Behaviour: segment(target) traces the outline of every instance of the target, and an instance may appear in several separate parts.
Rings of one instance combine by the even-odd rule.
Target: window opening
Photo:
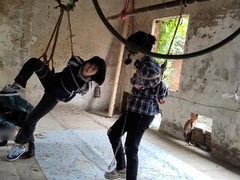
[[[173,17],[168,17],[170,18],[156,19],[155,19],[153,23],[152,34],[154,34],[157,40],[157,41],[153,49],[153,52],[165,54],[167,54],[171,42],[177,25],[178,19],[179,18]],[[168,86],[170,90],[177,91],[179,88],[180,79],[182,64],[182,60],[175,60],[170,59],[169,61],[168,59],[168,65],[166,70],[164,74],[164,77],[163,82]],[[175,55],[178,54],[184,54],[184,52],[186,37],[188,27],[189,17],[188,15],[184,15],[182,18],[172,45],[171,50],[169,54]],[[166,59],[156,59],[161,65],[165,60]]]

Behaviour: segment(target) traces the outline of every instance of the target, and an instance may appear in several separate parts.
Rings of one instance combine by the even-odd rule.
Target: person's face
[[[82,74],[84,77],[88,77],[93,75],[97,73],[98,69],[98,67],[96,65],[88,63],[86,63],[83,68],[82,70]]]

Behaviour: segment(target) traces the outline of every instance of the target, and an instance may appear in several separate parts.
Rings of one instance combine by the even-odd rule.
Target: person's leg
[[[28,114],[29,114],[33,107],[24,99],[20,97],[22,96],[14,96],[19,100],[15,102],[21,104],[22,107],[20,108],[26,109],[30,112],[21,112],[23,111],[18,112],[18,110],[15,114],[15,118],[14,115],[12,118],[16,119],[15,120],[15,124],[20,127],[22,127],[25,120]],[[30,158],[35,156],[35,146],[34,142],[35,142],[34,136],[32,136],[29,141],[28,144],[28,151],[24,152],[21,156],[20,158],[23,159]]]
[[[57,104],[58,103],[54,96],[50,93],[48,93],[46,92],[43,96],[41,100],[38,104],[28,116],[24,122],[23,125],[17,135],[15,141],[17,143],[9,153],[6,159],[10,161],[13,161],[17,159],[25,152],[24,145],[29,142],[30,138],[32,138],[35,127],[37,123],[40,119],[54,108]]]
[[[14,80],[15,80],[15,85],[19,85],[24,88],[25,88],[28,80],[32,75],[35,71],[35,73],[38,77],[45,89],[47,85],[47,83],[49,79],[52,75],[52,73],[49,68],[44,62],[39,59],[35,58],[31,58],[25,63],[20,71]]]
[[[117,170],[121,170],[125,168],[126,167],[125,162],[125,158],[124,151],[121,139],[121,136],[126,132],[126,128],[127,126],[125,122],[126,122],[126,114],[128,113],[125,113],[120,116],[120,117],[112,126],[108,131],[108,135],[110,142],[112,146],[113,152],[115,156],[117,164],[116,163],[116,168]],[[125,125],[125,129],[124,127]]]
[[[34,144],[35,143],[35,139],[34,136],[32,136],[29,141],[28,143],[30,144]]]
[[[121,139],[121,136],[126,132],[127,124],[126,113],[125,113],[120,116],[120,117],[109,129],[107,134],[109,138],[110,142],[112,146],[113,151],[116,161],[116,167],[113,171],[109,172],[106,172],[104,176],[105,176],[106,179],[110,179],[125,178],[126,176],[126,167],[125,156],[123,147]]]
[[[57,104],[58,103],[55,97],[50,93],[46,92],[43,96],[39,103],[37,105],[28,116],[24,122],[22,127],[16,137],[15,143],[24,144],[28,143],[28,142],[32,136],[36,125],[39,120],[53,109]]]
[[[28,144],[28,151],[24,152],[20,157],[21,159],[25,159],[30,158],[35,156],[35,146],[34,141],[35,143],[34,136],[32,136],[29,141]]]
[[[39,59],[35,58],[31,58],[25,63],[20,71],[14,80],[14,83],[11,85],[7,85],[0,91],[0,95],[2,96],[17,95],[19,94],[20,87],[21,87],[25,88],[28,80],[32,75],[35,72],[45,89],[46,89],[48,84],[48,80],[50,79],[53,74],[52,72],[46,64]]]
[[[129,121],[129,123],[127,131],[127,135],[125,144],[126,148],[127,166],[127,180],[135,180],[137,179],[138,165],[138,148],[143,135],[146,129],[148,129],[150,125],[154,118],[154,116],[141,115],[136,113],[131,113],[131,121]]]

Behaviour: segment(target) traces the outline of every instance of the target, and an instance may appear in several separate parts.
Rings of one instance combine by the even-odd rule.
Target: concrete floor
[[[240,169],[229,164],[213,158],[208,153],[201,150],[195,147],[191,147],[187,146],[184,142],[171,137],[161,132],[150,129],[148,129],[144,136],[145,139],[178,158],[188,164],[192,166],[213,179],[214,180],[240,180]],[[53,131],[60,130],[70,129],[87,130],[107,130],[113,123],[116,120],[117,116],[110,118],[106,118],[103,116],[83,111],[79,112],[74,111],[70,111],[66,112],[66,110],[57,109],[50,113],[41,120],[38,125],[35,134],[36,138],[40,138],[41,132]],[[0,180],[44,180],[46,179],[44,175],[35,158],[24,160],[20,159],[14,162],[6,162],[5,157],[12,146],[14,141],[9,141],[8,145],[0,148]],[[36,154],[37,152],[37,143],[36,145]]]

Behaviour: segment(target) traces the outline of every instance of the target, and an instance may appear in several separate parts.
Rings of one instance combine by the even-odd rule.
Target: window
[[[153,52],[164,54],[168,54],[169,48],[177,26],[178,20],[179,18],[174,17],[170,17],[170,18],[159,19],[155,19],[153,23],[152,33],[156,37],[157,41],[153,49]],[[170,90],[175,90],[176,92],[179,88],[179,86],[182,64],[182,60],[173,60],[169,59],[168,61],[167,68],[164,74],[163,78],[163,82],[168,86]],[[169,54],[182,54],[184,53],[184,49],[186,38],[187,31],[188,27],[189,16],[186,15],[181,18],[181,21],[178,27],[177,32],[176,34],[170,50]],[[165,60],[166,59],[156,59],[161,65]]]

